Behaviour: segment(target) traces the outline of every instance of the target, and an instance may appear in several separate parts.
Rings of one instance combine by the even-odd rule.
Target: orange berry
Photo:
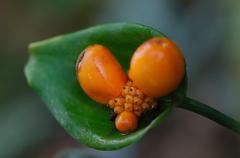
[[[144,97],[144,94],[138,89],[136,91],[136,96],[141,99],[145,98]]]
[[[114,99],[111,99],[108,103],[108,105],[110,108],[114,108],[116,104],[115,105]]]
[[[139,111],[143,108],[142,107],[138,105],[134,105],[134,109],[135,111]]]
[[[116,105],[117,106],[121,106],[125,103],[125,99],[122,97],[118,97],[114,99],[114,101]]]
[[[182,80],[184,76],[185,72],[185,65],[184,58],[175,43],[166,38],[159,37],[155,37],[148,40],[138,47],[133,56],[131,60],[129,72],[129,78],[133,81],[133,85],[137,87],[143,91],[147,95],[151,97],[161,97],[167,95],[172,92],[178,87]]]
[[[124,86],[122,90],[122,96],[125,96],[129,94],[130,88],[129,86]]]
[[[138,105],[138,106],[142,104],[142,99],[138,97],[135,97],[133,98],[134,102],[133,100],[134,104]]]
[[[143,103],[142,106],[143,109],[146,110],[150,109],[150,105],[146,103]]]
[[[126,94],[125,99],[127,103],[133,103],[134,99],[133,101],[133,96],[129,95],[127,95]]]
[[[130,87],[129,94],[133,96],[134,96],[136,92],[136,88],[132,87]]]
[[[115,106],[114,108],[114,112],[118,114],[124,111],[124,107],[122,106]]]
[[[132,81],[129,81],[125,84],[128,86],[132,86],[132,84],[133,86]]]
[[[88,47],[82,52],[77,62],[76,67],[77,78],[82,88],[89,97],[98,102],[103,104],[107,104],[109,100],[110,100],[120,95],[123,87],[126,83],[127,79],[120,65],[108,49],[101,45],[96,44]]]
[[[154,99],[153,99],[149,97],[148,97],[144,99],[144,102],[150,105],[152,105],[154,103]]]
[[[131,103],[125,103],[124,106],[125,110],[128,111],[133,111],[133,104]]]
[[[115,123],[115,125],[118,131],[120,131],[122,133],[128,133],[133,131],[137,128],[138,124],[138,119],[136,115],[132,112],[127,111],[123,111],[123,112],[119,114],[116,118]]]

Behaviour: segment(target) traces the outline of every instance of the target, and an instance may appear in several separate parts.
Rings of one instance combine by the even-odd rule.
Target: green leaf
[[[140,117],[140,125],[137,131],[133,133],[125,135],[119,133],[114,126],[114,122],[110,121],[109,116],[112,110],[105,106],[97,103],[90,99],[82,90],[77,81],[75,74],[75,64],[78,57],[84,48],[92,44],[102,44],[111,50],[113,54],[118,60],[126,72],[127,72],[132,54],[137,47],[146,40],[154,36],[158,36],[163,37],[163,34],[149,27],[136,24],[122,23],[117,23],[98,26],[77,32],[34,43],[30,45],[30,51],[31,55],[27,65],[25,71],[29,85],[34,88],[44,101],[52,113],[58,121],[70,135],[80,142],[92,148],[103,150],[112,150],[124,147],[138,140],[146,134],[150,129],[163,121],[168,115],[172,111],[174,96],[186,96],[180,87],[170,99],[160,101],[160,111],[157,116],[151,115],[151,114]],[[179,93],[181,95],[175,95]]]

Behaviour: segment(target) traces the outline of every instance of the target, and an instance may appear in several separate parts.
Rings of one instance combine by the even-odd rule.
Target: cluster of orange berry
[[[77,61],[76,70],[77,78],[82,88],[89,97],[99,103],[104,104],[113,109],[117,116],[115,120],[115,125],[118,131],[125,133],[133,132],[138,127],[138,117],[140,117],[142,113],[155,107],[157,104],[154,98],[158,98],[169,94],[177,88],[183,79],[185,72],[185,64],[184,59],[176,45],[168,39],[163,37],[155,37],[146,41],[136,49],[131,60],[130,67],[127,75],[126,75],[118,62],[114,57],[109,49],[99,44],[92,45],[86,48],[80,55]]]
[[[127,111],[135,113],[136,116],[141,116],[141,114],[148,110],[153,109],[157,104],[157,102],[152,98],[145,95],[142,91],[137,88],[133,86],[133,82],[132,81],[128,81],[124,87],[123,87],[121,95],[115,98],[110,100],[107,105],[109,107],[113,109],[116,114],[119,114],[124,111]]]

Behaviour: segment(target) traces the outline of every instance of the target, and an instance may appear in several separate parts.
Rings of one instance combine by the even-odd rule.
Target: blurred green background
[[[92,150],[75,142],[57,123],[38,96],[27,85],[23,70],[28,58],[28,43],[75,31],[99,24],[114,22],[134,22],[154,27],[167,35],[178,44],[186,58],[189,81],[189,96],[196,98],[229,115],[236,119],[240,120],[240,39],[240,0],[134,0],[40,0],[0,0],[0,129],[0,158],[52,158],[68,149],[75,150],[81,153],[88,153],[92,155],[109,158],[115,157],[140,158],[148,157],[155,158],[228,158],[240,158],[240,136],[200,116],[177,108],[167,121],[147,134],[140,142],[125,149],[113,152],[107,152]]]

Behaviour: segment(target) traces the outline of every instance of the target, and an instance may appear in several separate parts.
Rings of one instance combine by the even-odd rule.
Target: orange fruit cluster
[[[169,39],[161,37],[153,37],[145,42],[136,49],[131,60],[129,72],[127,77],[121,67],[108,48],[98,44],[92,45],[88,47],[82,52],[77,61],[76,70],[77,78],[82,88],[89,97],[102,104],[106,104],[108,107],[112,108],[117,115],[115,122],[116,128],[123,133],[133,132],[137,127],[137,118],[146,111],[151,109],[157,105],[157,102],[153,99],[165,96],[177,89],[185,74],[185,64],[183,56],[177,46]]]
[[[121,95],[115,98],[110,100],[107,105],[109,107],[113,109],[116,114],[120,114],[121,112],[126,111],[132,112],[137,116],[141,116],[142,113],[153,108],[157,105],[157,102],[152,98],[145,95],[142,91],[135,87],[133,85],[132,81],[128,81],[126,85],[122,88],[122,92]]]

